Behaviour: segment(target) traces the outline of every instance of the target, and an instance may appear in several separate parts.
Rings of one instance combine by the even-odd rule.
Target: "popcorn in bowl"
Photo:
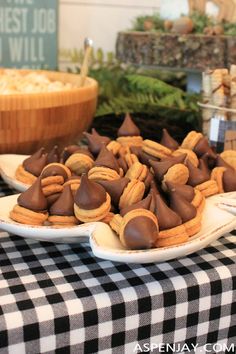
[[[61,81],[54,81],[50,80],[47,76],[41,73],[33,72],[26,74],[21,73],[17,70],[4,70],[0,75],[0,94],[4,95],[15,94],[30,93],[51,92],[69,90],[77,87],[75,84],[69,83],[65,83]]]

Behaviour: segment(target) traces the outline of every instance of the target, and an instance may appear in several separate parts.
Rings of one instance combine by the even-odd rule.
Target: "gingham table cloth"
[[[115,353],[165,352],[172,353],[190,352],[195,353],[223,353],[225,347],[231,354],[235,349],[236,334],[235,277],[236,264],[235,247],[236,233],[227,234],[203,250],[183,258],[158,264],[138,265],[116,263],[95,258],[88,244],[69,245],[65,244],[55,244],[26,239],[0,232],[0,353],[34,354],[39,353],[100,353],[104,354]],[[1,196],[13,193],[5,185],[1,183]]]

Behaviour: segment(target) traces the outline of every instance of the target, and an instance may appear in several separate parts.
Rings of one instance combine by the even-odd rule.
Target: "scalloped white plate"
[[[30,185],[22,183],[15,178],[15,173],[18,166],[28,157],[30,156],[26,155],[8,154],[3,154],[1,155],[0,156],[0,170],[2,178],[6,184],[18,191],[21,192],[25,191]]]
[[[231,193],[230,198],[226,195],[218,195],[207,199],[203,217],[202,228],[200,232],[194,236],[187,242],[180,245],[162,248],[157,248],[149,250],[126,250],[121,244],[118,238],[108,225],[101,222],[97,222],[85,224],[68,228],[56,228],[45,226],[32,226],[20,224],[13,221],[9,218],[9,212],[16,203],[17,195],[0,198],[0,228],[10,233],[23,237],[43,241],[65,243],[78,243],[86,241],[90,243],[94,255],[100,258],[108,260],[129,263],[142,263],[161,262],[185,256],[202,249],[220,237],[236,228],[236,218],[233,212],[236,213],[236,202],[235,204],[236,193]],[[224,204],[231,208],[231,212],[220,208],[224,208]]]

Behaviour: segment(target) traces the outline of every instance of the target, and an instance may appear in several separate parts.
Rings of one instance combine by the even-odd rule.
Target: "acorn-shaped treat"
[[[111,140],[111,139],[105,136],[103,136],[97,133],[98,132],[94,129],[92,129],[92,133],[85,132],[83,133],[86,138],[88,143],[88,147],[89,151],[93,154],[94,157],[98,156],[102,148],[103,147],[107,145],[108,145]]]
[[[236,171],[232,168],[220,167],[216,167],[212,170],[211,177],[216,183],[218,187],[218,192],[220,193],[231,192],[236,191]]]
[[[60,157],[60,162],[64,164],[67,159],[73,154],[77,151],[80,150],[81,147],[78,145],[73,144],[73,145],[66,146],[63,150]]]
[[[63,185],[71,176],[71,171],[64,165],[60,163],[52,163],[45,166],[41,173],[43,191],[46,197],[47,196],[61,192],[63,189]]]
[[[179,145],[177,141],[173,138],[172,138],[167,129],[163,128],[162,132],[162,136],[161,139],[160,144],[168,148],[173,151],[177,149],[178,149]]]
[[[192,150],[188,149],[179,148],[172,153],[172,157],[177,157],[185,154],[186,156],[185,162],[190,161],[194,166],[198,167],[199,161],[197,156]]]
[[[125,147],[136,146],[142,146],[142,142],[143,140],[141,136],[140,135],[140,131],[132,119],[129,113],[127,113],[122,124],[118,130],[117,135],[118,136],[117,140],[121,145]]]
[[[68,158],[65,162],[65,166],[66,166],[75,174],[79,176],[83,174],[84,173],[86,173],[92,168],[94,161],[92,154],[86,149],[80,148]]]
[[[150,163],[153,169],[155,178],[159,181],[162,185],[163,190],[166,190],[166,182],[171,182],[175,183],[184,184],[187,182],[189,176],[189,172],[187,167],[184,165],[185,157],[186,159],[186,154],[184,154],[179,156],[162,160],[158,162],[154,161],[150,161]]]
[[[154,195],[155,204],[155,208],[154,213],[157,217],[159,228],[159,234],[155,243],[157,247],[165,247],[174,245],[182,243],[188,241],[188,235],[185,228],[182,224],[182,219],[175,211],[171,210],[159,194]]]
[[[145,209],[139,208],[141,209],[135,209],[130,211],[122,218],[120,227],[119,232],[119,237],[122,244],[128,249],[134,250],[143,249],[149,249],[155,246],[156,241],[158,236],[158,224],[157,220],[155,216],[151,211]]]
[[[17,180],[18,180],[26,184],[31,184],[36,181],[37,177],[41,174],[41,172],[46,165],[47,163],[47,155],[44,148],[41,148],[36,152],[32,155],[23,161],[23,163],[17,167],[16,173],[15,175]]]
[[[74,199],[69,185],[66,185],[57,200],[50,207],[48,220],[52,225],[60,227],[68,227],[73,226],[78,224],[78,221],[74,214]]]
[[[182,220],[182,222],[185,227],[186,232],[188,236],[192,236],[201,230],[201,213],[198,213],[196,208],[183,197],[175,191],[172,191],[170,195],[170,208],[180,216]]]
[[[206,153],[212,152],[212,150],[209,144],[209,142],[207,138],[202,135],[204,134],[194,131],[190,131],[184,139],[181,145],[181,148],[185,149],[189,149],[194,151],[198,157],[200,157]]]
[[[39,177],[26,191],[20,194],[17,200],[17,204],[14,207],[10,214],[11,219],[18,222],[23,224],[34,225],[42,225],[46,221],[48,217],[47,208],[47,202],[46,198],[43,193],[41,183],[41,177]]]
[[[127,206],[120,210],[120,214],[114,214],[109,223],[110,227],[119,235],[121,224],[122,224],[123,216],[132,210],[139,209],[144,209],[149,210],[150,205],[151,201],[151,195],[149,195],[144,199],[143,199],[140,201],[129,206]]]
[[[88,179],[87,175],[82,175],[81,180],[80,186],[77,191],[75,195],[74,202],[74,212],[77,219],[82,222],[89,222],[98,221],[104,219],[109,212],[111,207],[111,200],[110,196],[103,187],[99,184],[95,182]]]
[[[88,175],[89,179],[96,181],[101,180],[112,180],[119,179],[121,176],[121,171],[118,163],[112,152],[108,150],[105,146],[103,146],[97,158],[94,163],[92,168],[89,170]]]
[[[98,183],[102,185],[106,190],[111,197],[112,203],[114,206],[119,208],[120,209],[138,202],[142,199],[145,191],[145,187],[144,183],[138,180],[129,180],[129,179],[125,177],[117,180],[107,181],[98,181]]]
[[[197,189],[196,189],[189,185],[184,185],[176,184],[171,182],[167,182],[166,184],[168,193],[175,192],[181,196],[185,199],[195,207],[197,208],[198,212],[202,212],[204,208],[205,204],[205,198],[201,192]]]
[[[187,184],[188,184],[197,189],[206,197],[213,195],[218,193],[218,188],[217,184],[213,179],[209,179],[209,176],[207,172],[194,166],[190,161],[187,161],[186,164],[188,168],[189,172],[189,178],[187,182]]]

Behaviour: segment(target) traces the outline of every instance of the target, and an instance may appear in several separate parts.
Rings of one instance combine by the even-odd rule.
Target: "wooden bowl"
[[[83,131],[87,130],[93,119],[96,107],[98,92],[98,85],[96,81],[91,78],[87,78],[84,86],[68,90],[40,93],[24,93],[4,95],[0,95],[0,154],[7,153],[30,154],[34,152],[42,146],[49,150],[56,144],[60,147],[77,142]],[[51,81],[58,81],[75,84],[78,82],[78,74],[43,71],[37,71],[37,73],[46,75]],[[35,72],[34,70],[20,70],[24,74]],[[0,75],[1,73],[5,70],[0,70]]]

